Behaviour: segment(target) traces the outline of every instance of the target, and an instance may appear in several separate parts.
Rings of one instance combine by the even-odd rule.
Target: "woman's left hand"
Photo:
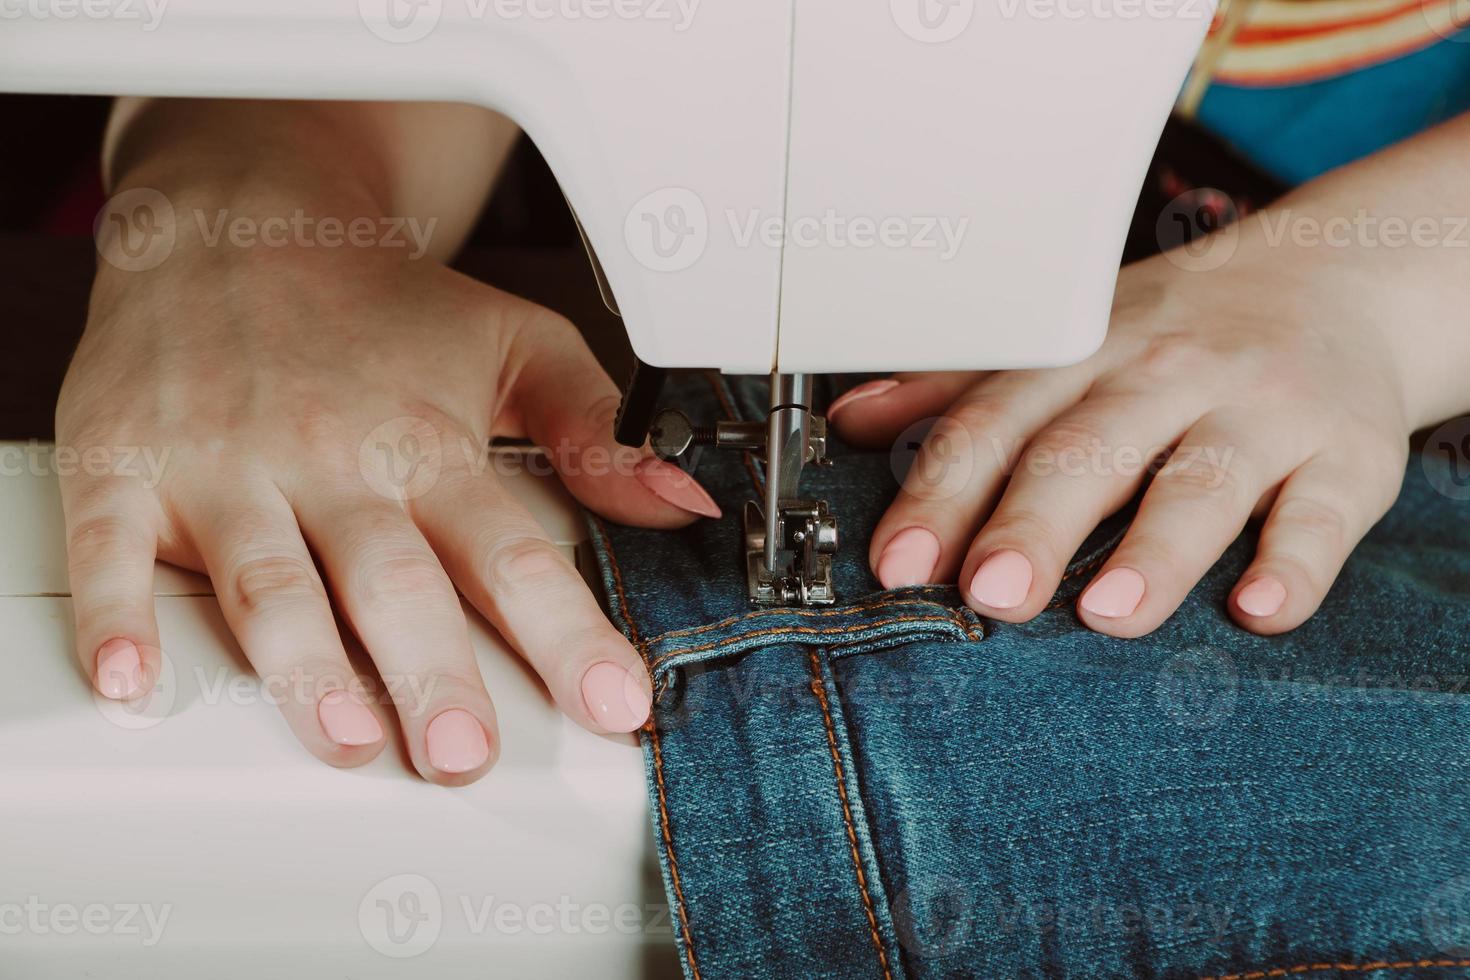
[[[1141,636],[1161,625],[1255,515],[1266,517],[1255,558],[1231,592],[1229,612],[1244,628],[1267,635],[1294,629],[1315,612],[1354,546],[1394,502],[1401,484],[1412,425],[1396,351],[1338,271],[1257,247],[1210,273],[1187,271],[1168,254],[1130,266],[1120,274],[1108,337],[1098,353],[1075,367],[1030,371],[901,375],[855,388],[832,405],[830,419],[844,438],[859,445],[886,446],[922,420],[941,415],[919,445],[903,489],[873,534],[869,561],[885,587],[958,581],[967,603],[983,615],[1010,622],[1028,621],[1050,603],[1069,560],[1094,528],[1148,485],[1132,527],[1080,596],[1077,613],[1089,628],[1119,637]]]

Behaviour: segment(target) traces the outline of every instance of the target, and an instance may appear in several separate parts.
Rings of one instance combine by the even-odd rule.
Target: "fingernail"
[[[713,499],[693,478],[678,467],[656,457],[647,457],[635,467],[635,476],[644,486],[661,499],[681,509],[709,518],[720,518],[722,511]]]
[[[1011,609],[1021,605],[1027,598],[1033,579],[1033,567],[1025,556],[1013,550],[1001,550],[987,557],[977,570],[970,583],[970,594],[981,604],[997,609]]]
[[[358,746],[376,743],[383,737],[382,727],[373,712],[346,690],[336,689],[326,693],[320,700],[318,706],[318,719],[323,730],[334,743],[346,746]]]
[[[99,649],[96,659],[95,677],[98,690],[106,697],[118,700],[126,700],[139,696],[145,689],[142,658],[136,645],[129,640],[118,638],[107,642]]]
[[[1146,582],[1141,574],[1131,568],[1114,568],[1092,583],[1079,600],[1083,609],[1095,615],[1107,618],[1121,618],[1129,616],[1137,609],[1146,589]]]
[[[854,402],[869,397],[878,395],[891,390],[899,385],[899,381],[892,379],[881,379],[860,384],[845,392],[830,405],[827,411],[827,418],[830,420],[835,418],[839,412]]]
[[[1274,577],[1265,576],[1255,580],[1239,592],[1236,599],[1237,606],[1246,614],[1257,617],[1268,617],[1276,614],[1282,608],[1287,594],[1285,586]]]
[[[651,706],[651,700],[643,685],[643,677],[610,662],[600,662],[588,669],[582,678],[581,687],[585,705],[598,725],[610,732],[629,732],[637,730],[647,720]]]
[[[479,768],[488,759],[489,747],[485,732],[478,719],[463,709],[456,708],[445,711],[434,718],[427,727],[425,737],[430,764],[439,771],[452,774],[467,772]]]
[[[877,576],[884,588],[892,589],[929,583],[940,556],[940,544],[936,536],[929,530],[921,527],[910,527],[895,535],[881,553],[877,569]]]

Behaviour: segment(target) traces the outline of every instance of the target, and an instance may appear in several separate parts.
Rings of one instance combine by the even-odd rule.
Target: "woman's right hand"
[[[133,272],[100,262],[87,325],[57,408],[57,443],[79,454],[139,450],[162,462],[161,478],[82,467],[62,480],[78,657],[101,694],[125,700],[152,686],[161,656],[152,592],[154,557],[209,575],[231,630],[303,745],[333,766],[361,765],[382,750],[396,717],[414,765],[427,780],[459,786],[487,772],[498,752],[495,713],[475,661],[456,587],[537,671],[564,712],[594,732],[631,732],[647,719],[651,688],[640,657],[609,623],[578,573],[497,479],[486,449],[494,436],[528,437],[544,448],[569,490],[586,505],[619,522],[673,528],[719,512],[707,495],[677,468],[611,440],[618,393],[569,322],[543,308],[475,282],[430,259],[380,247],[233,246],[199,240],[190,211],[175,200],[178,241],[157,268]],[[384,683],[361,680],[346,653],[337,617],[360,639]]]

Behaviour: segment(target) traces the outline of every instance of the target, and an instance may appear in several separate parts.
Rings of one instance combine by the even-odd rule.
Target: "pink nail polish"
[[[970,583],[970,593],[979,604],[1003,610],[1016,608],[1026,601],[1033,579],[1033,567],[1025,556],[1013,550],[1003,550],[991,554],[978,568]]]
[[[900,382],[893,379],[880,379],[857,385],[843,394],[830,405],[827,411],[827,419],[833,420],[841,410],[858,400],[882,394],[898,386]]]
[[[927,584],[933,574],[940,556],[941,546],[933,532],[921,527],[911,527],[903,530],[893,537],[881,553],[877,569],[877,577],[884,588],[891,589]]]
[[[1240,591],[1236,598],[1236,604],[1246,614],[1256,617],[1267,617],[1275,615],[1283,607],[1287,594],[1285,586],[1274,577],[1264,576],[1252,582]]]
[[[318,719],[323,730],[334,743],[346,746],[358,746],[376,743],[383,737],[382,727],[373,712],[349,692],[342,689],[336,689],[326,693],[320,700],[318,706]]]
[[[654,457],[648,457],[635,466],[635,476],[646,488],[663,500],[683,510],[710,518],[719,518],[722,512],[710,495],[688,474],[675,465]]]
[[[1111,570],[1093,582],[1083,594],[1080,603],[1083,609],[1097,616],[1108,618],[1123,618],[1133,614],[1142,600],[1147,585],[1142,575],[1133,569],[1120,567]]]
[[[127,639],[115,638],[102,645],[96,656],[95,676],[97,689],[106,697],[118,700],[129,700],[142,694],[146,688],[143,675],[144,667],[140,653],[136,645]]]
[[[485,732],[478,719],[463,709],[455,708],[445,711],[434,718],[427,727],[425,737],[430,764],[439,771],[452,774],[467,772],[479,768],[488,759],[489,747]]]
[[[585,706],[597,724],[609,732],[629,732],[637,730],[647,720],[651,706],[651,700],[644,688],[642,678],[614,663],[603,662],[592,665],[583,676],[581,686]]]

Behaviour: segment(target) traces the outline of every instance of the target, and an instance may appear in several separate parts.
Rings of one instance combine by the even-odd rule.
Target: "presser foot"
[[[653,415],[647,428],[653,450],[661,458],[673,461],[698,446],[747,451],[765,460],[764,506],[752,500],[744,508],[744,544],[748,599],[756,606],[794,606],[829,605],[836,601],[832,580],[832,558],[838,547],[837,524],[825,501],[804,499],[799,492],[800,475],[806,464],[828,466],[826,420],[811,413],[810,381],[807,375],[772,374],[771,409],[766,422],[722,421],[712,426],[696,426],[678,410],[665,409]]]
[[[751,500],[744,507],[744,529],[748,598],[755,606],[812,606],[833,604],[836,600],[832,579],[832,557],[838,546],[837,527],[825,501],[785,500],[778,505],[775,523],[779,537],[777,546],[778,562],[774,571],[767,564],[767,520],[759,505]]]

